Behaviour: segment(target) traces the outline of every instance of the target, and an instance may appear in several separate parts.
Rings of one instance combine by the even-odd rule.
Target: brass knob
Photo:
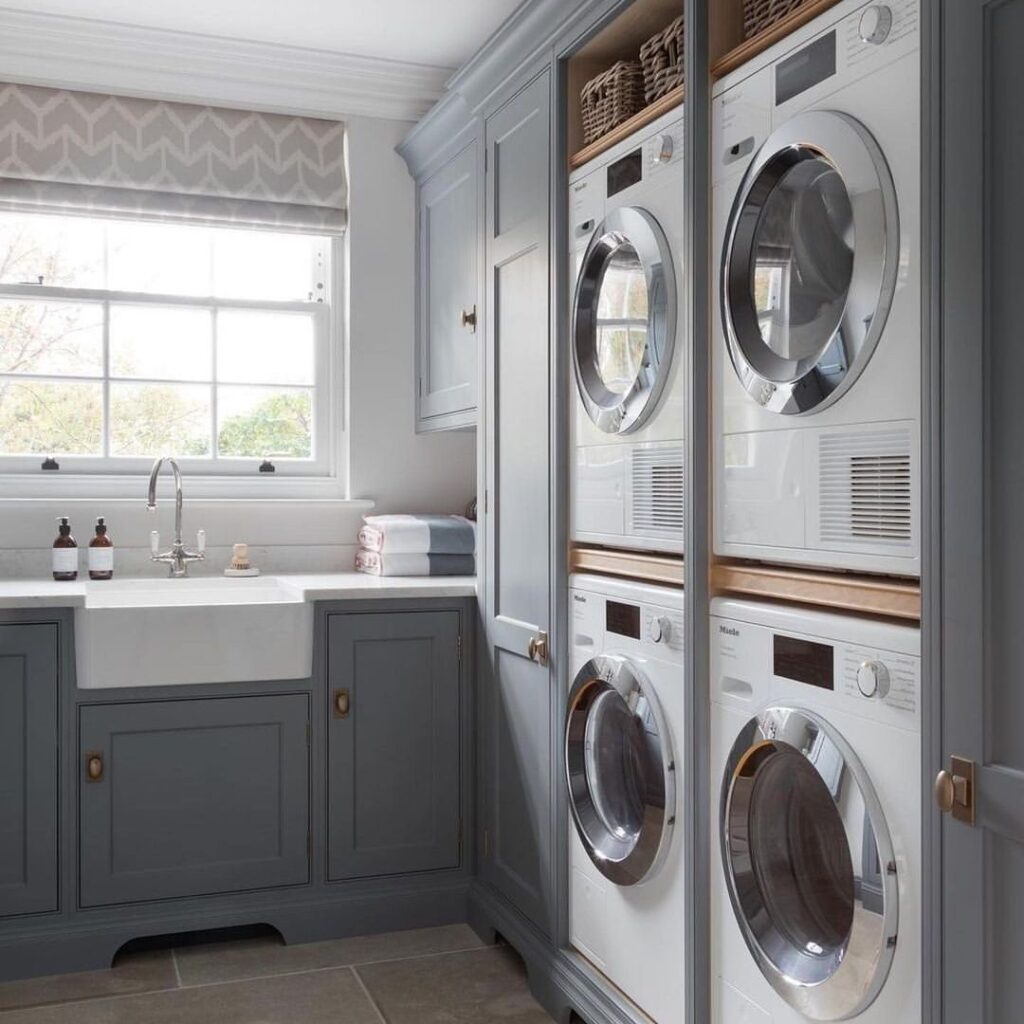
[[[528,643],[528,647],[527,652],[530,659],[544,665],[548,664],[548,641],[547,632],[540,631],[531,637]]]
[[[347,717],[350,711],[350,692],[346,689],[340,689],[335,692],[334,699],[334,711],[335,717],[343,718]]]
[[[944,769],[938,772],[934,784],[934,792],[937,805],[943,813],[949,813],[953,808],[955,801],[955,788],[954,779],[950,772]]]
[[[102,754],[94,753],[86,755],[86,775],[89,782],[97,782],[102,779],[104,772],[104,763]]]
[[[469,327],[475,332],[477,325],[477,317],[476,306],[474,305],[471,310],[462,309],[460,317],[460,325],[464,328]]]

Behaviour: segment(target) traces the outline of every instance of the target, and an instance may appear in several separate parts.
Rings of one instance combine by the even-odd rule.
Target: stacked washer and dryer
[[[714,86],[713,94],[713,213],[716,278],[713,349],[714,551],[717,556],[808,568],[914,577],[919,574],[920,236],[918,0],[843,1]],[[863,1024],[921,1024],[920,641],[918,627],[774,603],[715,598],[711,624],[712,809],[712,1024],[801,1024],[846,1019]]]
[[[571,815],[569,909],[570,943],[631,1004],[635,1020],[680,1024],[685,1020],[684,869],[680,766],[684,763],[683,590],[593,575],[570,576],[569,624],[572,660],[564,733],[564,760]],[[570,538],[573,545],[681,557],[683,550],[683,348],[678,303],[682,292],[683,174],[683,124],[677,108],[573,173],[570,179],[571,257],[574,274],[571,333],[574,365]]]

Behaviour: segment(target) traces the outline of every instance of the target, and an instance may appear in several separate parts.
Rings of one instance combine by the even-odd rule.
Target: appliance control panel
[[[582,655],[591,656],[601,648],[601,637],[605,649],[617,648],[642,650],[646,656],[664,658],[668,652],[681,654],[684,644],[684,617],[681,609],[664,607],[577,590],[572,590],[570,596],[574,648]]]
[[[882,652],[865,647],[843,646],[838,650],[842,692],[855,698],[883,701],[889,706],[912,712],[917,712],[918,694],[919,659],[889,652]]]
[[[846,66],[851,68],[869,58],[882,47],[896,45],[916,36],[918,29],[918,0],[887,0],[882,2],[868,4],[846,18],[841,27],[841,36],[844,49]]]

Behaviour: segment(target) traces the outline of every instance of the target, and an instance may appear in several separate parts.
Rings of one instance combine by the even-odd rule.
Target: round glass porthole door
[[[875,999],[887,976],[895,948],[898,919],[897,878],[891,842],[879,802],[858,760],[842,738],[818,716],[800,709],[773,706],[749,721],[734,743],[724,775],[720,819],[723,863],[731,904],[744,939],[765,977],[785,1000],[810,1020],[841,1020],[858,1014]]]
[[[898,266],[899,234],[895,188],[882,152],[868,131],[850,116],[834,112],[814,111],[797,115],[770,136],[754,158],[738,192],[727,229],[721,273],[722,316],[731,359],[744,389],[762,406],[784,415],[820,410],[838,399],[855,381],[874,351],[891,307]]]
[[[590,660],[579,672],[570,694],[565,734],[565,763],[570,799],[570,808],[580,840],[594,864],[610,880],[621,886],[636,885],[654,876],[668,850],[674,821],[675,797],[675,771],[669,736],[655,695],[635,667],[624,658],[606,655]]]
[[[657,222],[644,210],[626,207],[612,211],[595,232],[583,258],[577,281],[573,315],[574,365],[580,398],[591,420],[605,433],[625,434],[640,428],[655,410],[671,365],[677,316],[675,276],[666,237]]]

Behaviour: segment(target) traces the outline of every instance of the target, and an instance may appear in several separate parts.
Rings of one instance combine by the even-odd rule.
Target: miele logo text
[[[586,597],[578,594],[573,594],[573,600],[580,603],[586,603]]]
[[[740,635],[740,631],[736,628],[723,625],[719,625],[719,632],[726,635],[737,637]]]

